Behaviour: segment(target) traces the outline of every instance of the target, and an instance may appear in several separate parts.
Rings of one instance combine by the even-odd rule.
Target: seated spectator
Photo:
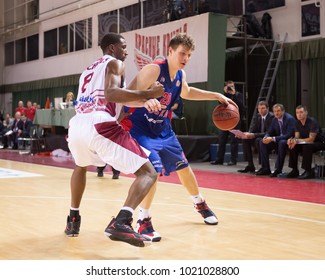
[[[66,97],[65,102],[70,103],[68,102],[73,102],[74,98],[74,94],[72,92],[68,92],[66,95]]]
[[[31,120],[27,118],[26,114],[22,114],[19,122],[18,123],[18,131],[17,136],[23,138],[29,138],[30,136],[30,131],[33,124]]]
[[[5,127],[4,126],[3,121],[0,121],[0,136],[1,140],[4,132]]]
[[[271,126],[260,143],[260,150],[261,164],[262,166],[256,173],[257,176],[266,175],[270,175],[270,177],[277,177],[280,173],[281,175],[287,150],[287,140],[294,135],[295,118],[293,116],[286,112],[284,106],[281,104],[274,104],[273,107],[273,113],[275,117],[272,121]],[[275,149],[277,153],[277,157],[275,167],[275,171],[271,174],[270,164],[269,159],[269,152]]]
[[[8,112],[5,116],[4,121],[3,119],[3,124],[5,128],[7,131],[11,129],[13,125],[14,120]]]
[[[244,137],[237,137],[242,139],[243,149],[245,158],[249,164],[243,169],[237,171],[241,173],[255,172],[255,164],[254,166],[252,147],[255,147],[259,156],[259,163],[261,163],[260,158],[260,154],[259,150],[260,142],[263,138],[266,132],[270,127],[274,116],[272,112],[269,112],[269,104],[265,101],[260,101],[258,104],[258,114],[256,118],[254,126],[250,132],[244,132]]]
[[[11,130],[14,120],[8,112],[5,116],[5,117],[1,123],[2,123],[2,131],[1,135],[3,138],[5,134],[10,130]]]
[[[289,167],[293,168],[289,173],[282,177],[290,178],[307,179],[314,177],[311,166],[313,153],[325,149],[325,138],[319,125],[316,119],[308,116],[308,112],[306,106],[300,105],[296,107],[296,114],[297,120],[295,124],[295,133],[294,138],[290,138],[287,142],[289,150]],[[302,167],[305,171],[299,176],[298,162],[298,158],[299,154],[302,154]]]
[[[8,148],[9,144],[13,143],[12,144],[12,149],[18,149],[17,135],[18,133],[18,124],[20,120],[21,116],[21,114],[19,111],[15,113],[15,117],[12,124],[9,128],[7,126],[7,131],[4,135],[3,140],[2,138],[3,144],[3,149],[4,149]]]
[[[74,100],[74,96],[73,92],[68,92],[66,95],[65,102],[60,103],[61,109],[69,108],[69,107],[73,108],[77,103],[77,102],[78,101]]]

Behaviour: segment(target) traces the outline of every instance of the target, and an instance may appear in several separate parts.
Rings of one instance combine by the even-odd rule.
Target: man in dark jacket
[[[255,164],[254,166],[252,147],[255,147],[259,156],[259,164],[260,162],[260,154],[259,150],[260,142],[263,138],[266,132],[270,127],[274,116],[272,112],[269,112],[269,104],[265,101],[260,101],[258,104],[258,114],[255,121],[254,125],[251,131],[244,133],[243,137],[238,137],[242,139],[243,149],[245,158],[249,164],[243,169],[237,171],[241,173],[255,172]]]
[[[30,131],[33,124],[31,120],[27,118],[26,114],[22,114],[21,117],[20,121],[18,123],[18,131],[17,136],[23,138],[30,138]]]
[[[281,104],[274,104],[273,107],[273,112],[275,117],[272,122],[270,128],[267,132],[265,136],[260,143],[260,147],[261,163],[262,167],[256,172],[256,175],[270,175],[270,177],[276,177],[283,172],[282,171],[287,150],[287,140],[294,136],[294,126],[296,121],[294,117],[288,113],[285,112],[285,107]],[[275,171],[271,174],[269,159],[269,152],[273,150],[274,148],[277,152],[277,157],[275,167]]]
[[[17,140],[19,140],[19,138],[24,138],[22,139],[30,138],[30,134],[33,124],[31,120],[27,118],[26,114],[22,114],[21,117],[20,121],[18,123],[18,129],[17,136]],[[24,148],[26,146],[26,142],[24,141],[23,140],[23,144]]]
[[[226,144],[228,140],[228,137],[230,137],[231,153],[231,160],[226,164],[229,166],[237,164],[238,152],[238,138],[236,138],[234,134],[227,130],[220,130],[219,135],[219,141],[218,152],[216,161],[212,161],[211,164],[218,165],[218,164],[222,165],[224,163],[224,159],[226,148]],[[224,95],[234,101],[237,105],[239,109],[240,116],[240,120],[237,125],[234,129],[241,129],[241,123],[244,113],[243,96],[241,92],[236,91],[234,81],[227,81],[224,88]]]

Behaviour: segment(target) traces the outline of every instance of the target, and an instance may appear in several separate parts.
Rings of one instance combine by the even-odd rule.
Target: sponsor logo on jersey
[[[94,101],[95,101],[93,97],[88,96],[84,97],[82,97],[84,96],[80,97],[79,101],[85,103],[94,103]]]

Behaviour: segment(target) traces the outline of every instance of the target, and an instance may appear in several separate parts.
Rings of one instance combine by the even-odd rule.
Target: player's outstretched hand
[[[151,99],[147,100],[144,104],[144,106],[150,113],[155,112],[161,111],[162,107],[162,106],[158,100],[156,99]]]
[[[237,104],[231,99],[226,97],[227,96],[221,95],[220,96],[218,100],[219,102],[225,104],[227,106],[229,103],[233,105],[238,109],[239,109]]]
[[[160,83],[157,81],[151,85],[149,95],[150,98],[155,98],[163,96],[164,92],[164,86]]]

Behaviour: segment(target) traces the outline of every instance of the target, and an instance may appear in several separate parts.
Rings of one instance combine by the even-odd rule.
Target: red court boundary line
[[[225,172],[199,170],[195,169],[194,172],[200,187],[204,188],[235,192],[254,195],[291,200],[321,204],[325,204],[325,181],[304,180],[292,179],[285,179],[271,178],[267,176],[259,176],[244,174],[240,174]],[[0,150],[0,159],[4,159],[22,162],[39,164],[58,167],[71,168],[75,167],[72,159],[47,156],[31,155],[20,155],[17,151],[4,150]],[[169,176],[161,176],[158,181],[170,183],[181,184],[176,173],[173,173]],[[88,171],[95,171],[95,167],[90,167]],[[134,177],[134,175],[121,175],[128,177]],[[106,173],[110,169],[107,168]]]

